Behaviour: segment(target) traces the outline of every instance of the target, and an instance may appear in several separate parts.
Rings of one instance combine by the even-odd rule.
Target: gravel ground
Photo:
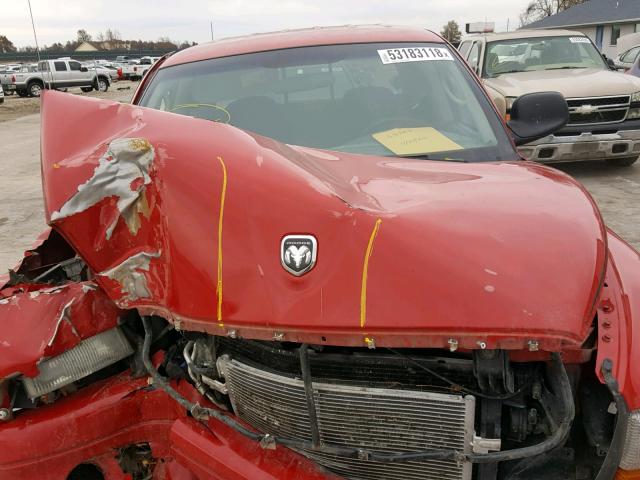
[[[17,119],[27,115],[39,113],[40,109],[40,99],[32,97],[20,97],[16,94],[10,95],[5,95],[5,100],[4,104],[0,105],[0,123]],[[68,93],[85,96],[129,102],[139,82],[123,81],[120,81],[112,83],[107,92],[101,92],[93,91],[86,93],[82,92],[79,88],[72,88],[68,89]]]
[[[39,131],[40,125],[39,100],[10,96],[0,108],[0,187],[0,272],[13,266],[44,228],[42,195],[40,179],[39,152]],[[615,168],[600,162],[578,164],[564,164],[557,167],[581,181],[594,197],[600,208],[608,225],[634,246],[640,250],[640,162],[626,168]],[[81,93],[79,89],[72,89],[70,93],[106,98],[129,103],[137,85],[135,82],[118,82],[106,93],[92,92],[88,94]]]
[[[40,120],[40,98],[23,98],[14,95],[5,97],[4,103],[0,107],[0,274],[11,268],[22,256],[23,252],[32,245],[39,233],[45,229],[40,173],[39,142]],[[78,88],[69,89],[69,93],[126,102],[130,101],[139,82],[121,81],[113,84],[107,92],[96,92],[84,93]]]

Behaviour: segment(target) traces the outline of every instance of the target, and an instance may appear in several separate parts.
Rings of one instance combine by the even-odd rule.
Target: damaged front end
[[[43,173],[47,217],[52,228],[0,286],[0,478],[330,479],[425,479],[496,480],[622,478],[640,469],[638,351],[636,319],[640,313],[640,258],[605,228],[592,202],[570,178],[530,164],[446,165],[344,155],[288,146],[228,126],[147,109],[44,92],[43,111]],[[57,130],[74,126],[78,141],[71,142]],[[523,236],[521,229],[534,219],[539,230]],[[482,197],[483,205],[465,198],[461,194]],[[560,212],[549,197],[567,206]]]

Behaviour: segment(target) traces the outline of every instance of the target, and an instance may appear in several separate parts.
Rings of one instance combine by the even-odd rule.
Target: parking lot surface
[[[0,190],[0,271],[13,267],[21,257],[25,249],[29,248],[37,236],[46,226],[44,222],[39,160],[39,100],[13,97],[8,97],[0,111]],[[556,166],[581,181],[594,197],[608,225],[636,248],[640,250],[640,162],[628,168],[615,168],[602,163],[563,164]],[[88,95],[128,102],[132,96],[136,85],[132,82],[118,82],[105,94],[93,92]]]
[[[8,268],[12,268],[22,257],[23,252],[33,244],[38,234],[46,228],[44,218],[40,171],[39,143],[40,117],[39,112],[40,98],[21,98],[15,95],[5,97],[5,103],[0,106],[0,272],[4,273]],[[129,102],[137,86],[137,82],[122,81],[113,84],[107,92],[81,93],[79,89],[71,89],[69,93]]]

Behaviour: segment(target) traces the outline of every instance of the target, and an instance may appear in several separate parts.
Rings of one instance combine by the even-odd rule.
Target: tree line
[[[65,43],[57,42],[42,47],[42,51],[52,53],[73,51],[83,42],[91,43],[100,50],[102,45],[109,44],[109,49],[150,50],[176,50],[186,48],[197,43],[188,41],[176,42],[167,37],[160,37],[157,41],[135,40],[123,40],[118,30],[109,28],[104,32],[99,32],[94,39],[85,29],[79,29],[75,40],[69,40]],[[583,3],[589,0],[532,0],[521,14],[519,18],[521,27]],[[458,24],[455,20],[451,20],[441,29],[441,34],[444,38],[453,43],[460,42],[461,32]],[[0,53],[35,52],[35,47],[29,46],[18,48],[4,35],[0,35]]]
[[[164,51],[177,50],[196,45],[195,42],[184,41],[180,42],[174,41],[167,37],[160,37],[157,41],[141,40],[126,40],[122,38],[118,30],[108,29],[104,32],[99,32],[94,38],[84,29],[79,29],[75,39],[64,42],[55,42],[49,45],[42,45],[41,52],[48,53],[68,52],[74,50],[83,43],[87,42],[91,44],[99,50],[129,50],[133,51],[144,50],[159,50]],[[31,53],[36,51],[35,46],[16,47],[11,40],[4,35],[0,35],[0,53],[15,53],[20,52]]]

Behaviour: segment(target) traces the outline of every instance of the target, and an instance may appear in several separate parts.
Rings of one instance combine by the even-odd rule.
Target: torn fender
[[[74,347],[82,340],[116,326],[121,312],[101,289],[94,282],[82,282],[22,292],[0,299],[0,315],[2,331],[2,338],[0,342],[0,378],[6,378],[19,373],[32,377],[38,374],[37,365],[42,359],[55,356]]]
[[[592,199],[576,181],[557,171],[530,163],[454,163],[359,155],[285,145],[223,124],[145,108],[46,91],[42,100],[42,167],[48,220],[86,261],[98,282],[119,307],[159,314],[187,329],[259,338],[357,346],[363,345],[449,348],[452,337],[460,348],[487,348],[559,350],[565,345],[580,346],[590,330],[606,261],[606,238],[603,221]],[[312,234],[318,241],[317,265],[308,273],[296,278],[281,267],[280,243],[287,234]]]

